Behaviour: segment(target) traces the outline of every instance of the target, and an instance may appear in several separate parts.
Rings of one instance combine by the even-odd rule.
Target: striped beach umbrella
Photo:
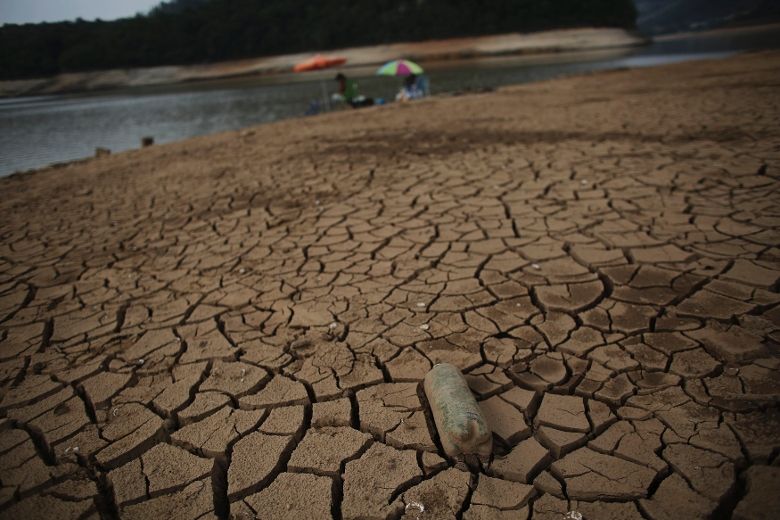
[[[409,60],[394,60],[385,64],[377,70],[377,75],[396,76],[408,76],[412,74],[418,75],[424,72],[422,68],[417,64]]]

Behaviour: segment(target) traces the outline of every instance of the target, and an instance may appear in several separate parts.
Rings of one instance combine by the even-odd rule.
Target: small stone
[[[428,323],[420,325],[420,329],[425,331],[429,330],[430,327]]]
[[[536,263],[531,264],[531,267],[536,270],[540,270],[541,268],[540,264]]]
[[[410,514],[414,511],[412,518],[419,520],[454,518],[454,514],[461,508],[468,492],[471,474],[454,468],[449,468],[428,479],[421,482],[403,493],[400,499],[406,504],[418,504],[420,505],[409,510]],[[363,518],[384,518],[390,515],[369,515]],[[418,513],[421,507],[425,510],[424,514]]]
[[[564,520],[583,520],[583,514],[577,511],[568,511],[564,517]],[[585,182],[587,181],[582,181]]]
[[[425,512],[425,507],[421,502],[412,501],[405,505],[405,513],[420,514]]]

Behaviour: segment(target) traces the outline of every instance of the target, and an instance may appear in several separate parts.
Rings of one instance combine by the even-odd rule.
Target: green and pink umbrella
[[[419,75],[425,71],[417,64],[409,60],[400,59],[402,60],[394,60],[385,64],[377,70],[377,75],[396,76],[408,76],[412,74]]]

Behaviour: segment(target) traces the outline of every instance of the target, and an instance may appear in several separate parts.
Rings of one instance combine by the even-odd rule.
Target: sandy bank
[[[348,60],[345,68],[377,65],[400,56],[422,62],[447,59],[516,54],[538,54],[597,50],[642,45],[645,40],[622,29],[583,28],[577,29],[549,31],[530,34],[512,34],[359,47],[335,50],[330,53],[345,56]],[[50,78],[0,82],[0,96],[35,95],[176,83],[252,75],[260,75],[289,72],[295,64],[309,57],[311,53],[300,53],[203,65],[177,66],[131,69],[117,69],[85,73],[69,73]]]

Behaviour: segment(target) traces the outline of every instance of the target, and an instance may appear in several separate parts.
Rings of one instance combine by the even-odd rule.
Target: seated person
[[[338,97],[354,108],[374,105],[374,100],[358,94],[358,86],[356,81],[348,79],[343,73],[338,73],[334,79],[339,82],[339,92]]]
[[[403,85],[396,97],[396,101],[407,101],[421,98],[425,96],[425,92],[422,87],[420,79],[422,79],[411,73],[409,76],[405,77]]]

